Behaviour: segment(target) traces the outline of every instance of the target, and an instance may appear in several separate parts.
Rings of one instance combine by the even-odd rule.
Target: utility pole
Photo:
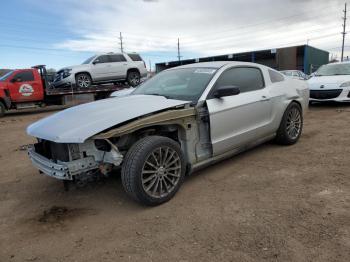
[[[178,60],[180,63],[181,58],[180,51],[180,42],[178,37],[177,50],[178,48]]]
[[[342,43],[342,48],[341,57],[341,61],[343,61],[344,57],[344,46],[345,42],[346,28],[347,12],[347,5],[345,2],[345,9],[343,10],[344,14],[343,21],[343,29],[342,36],[343,34]]]
[[[149,61],[149,72],[151,73],[152,72],[151,61],[150,59]]]
[[[124,53],[123,46],[123,41],[122,34],[120,31],[120,38],[119,36],[120,42],[120,47],[121,53]]]

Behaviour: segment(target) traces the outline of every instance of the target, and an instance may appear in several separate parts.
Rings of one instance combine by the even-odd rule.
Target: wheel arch
[[[8,104],[5,100],[4,98],[0,97],[0,103],[4,105],[5,109],[9,110],[7,109],[9,109],[9,105]]]
[[[130,140],[129,144],[130,143],[127,147],[131,147],[134,143],[143,138],[147,136],[160,136],[169,138],[178,143],[182,149],[184,145],[183,141],[185,136],[186,131],[184,127],[177,123],[159,123],[155,124],[149,125],[143,126],[141,126],[128,132],[127,132],[119,137],[119,138],[126,137]]]
[[[181,148],[185,154],[185,157],[192,162],[195,158],[195,147],[198,141],[198,126],[196,118],[196,113],[194,108],[185,108],[181,109],[176,109],[164,111],[159,113],[142,118],[133,120],[128,123],[118,126],[112,127],[107,130],[92,137],[94,139],[109,139],[115,142],[116,146],[124,150],[128,150],[130,146],[142,137],[152,135],[154,134],[168,137],[179,143]]]
[[[288,107],[292,102],[293,104],[293,102],[299,105],[303,112],[303,108],[302,105],[300,101],[293,99],[295,100],[291,100],[289,104],[288,103]]]
[[[82,72],[78,72],[74,73],[74,77],[76,80],[77,75],[82,74],[84,73],[89,75],[92,81],[93,81],[91,73],[87,71],[80,71]]]
[[[127,75],[128,74],[131,72],[138,72],[140,75],[140,70],[138,68],[134,67],[131,67],[133,68],[129,68],[127,71]]]

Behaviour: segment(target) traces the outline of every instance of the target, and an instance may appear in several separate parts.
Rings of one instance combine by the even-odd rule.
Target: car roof
[[[214,61],[212,62],[204,62],[194,63],[186,65],[179,66],[169,69],[188,68],[220,68],[227,65],[238,65],[255,66],[260,65],[258,66],[262,66],[264,65],[254,63],[237,61]]]
[[[130,55],[128,54],[132,55],[134,54],[135,55],[139,55],[138,53],[134,52],[123,53],[119,52],[109,52],[107,53],[100,53],[95,55],[95,56],[102,55],[126,55],[124,54]]]

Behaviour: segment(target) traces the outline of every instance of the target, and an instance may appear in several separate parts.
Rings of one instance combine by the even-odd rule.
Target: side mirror
[[[99,59],[95,59],[93,62],[94,65],[100,63],[100,60]]]
[[[220,98],[222,97],[238,95],[240,92],[240,91],[239,87],[235,86],[224,86],[217,88],[217,89],[214,93],[214,97],[216,98]]]

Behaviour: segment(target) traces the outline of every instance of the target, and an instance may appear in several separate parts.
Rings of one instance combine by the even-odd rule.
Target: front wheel
[[[92,81],[90,75],[86,73],[81,73],[76,75],[76,86],[79,88],[88,88],[92,85]]]
[[[129,71],[127,75],[127,81],[130,86],[134,87],[138,85],[139,85],[140,81],[140,73],[136,71]]]
[[[6,110],[5,106],[1,101],[0,104],[0,117],[3,117],[5,114]]]
[[[300,105],[294,102],[291,102],[284,113],[280,126],[277,132],[276,139],[276,141],[280,144],[287,145],[291,145],[296,143],[299,139],[301,135],[303,126],[303,121],[302,110]]]
[[[176,193],[180,187],[184,179],[185,173],[185,161],[179,144],[170,138],[158,136],[150,136],[139,140],[129,149],[124,160],[121,173],[122,183],[125,190],[133,199],[143,204],[152,206],[161,204],[171,199]]]

